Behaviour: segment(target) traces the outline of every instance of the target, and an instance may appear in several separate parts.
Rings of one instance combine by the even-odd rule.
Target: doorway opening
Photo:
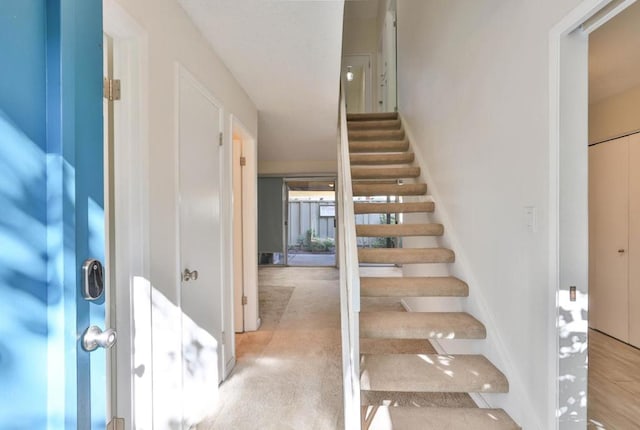
[[[335,178],[320,178],[314,179],[296,178],[294,179],[285,179],[287,213],[286,218],[286,232],[287,242],[286,265],[293,266],[336,266],[336,205]]]
[[[344,55],[342,63],[342,74],[346,79],[346,103],[347,113],[367,113],[373,111],[372,103],[371,54],[355,54],[353,55]]]
[[[640,323],[640,314],[636,311],[640,306],[640,174],[636,166],[640,165],[640,62],[640,3],[635,3],[589,35],[589,252],[589,319],[588,424],[598,429],[633,428],[640,422],[640,414],[635,393],[640,392]]]
[[[590,339],[594,344],[589,346],[590,303],[598,299],[598,293],[590,297],[589,269],[597,269],[604,261],[594,262],[590,252],[589,242],[598,239],[589,217],[590,194],[598,191],[597,187],[589,187],[589,132],[595,130],[588,120],[595,110],[589,106],[589,79],[597,76],[596,69],[590,69],[589,43],[596,45],[598,28],[604,31],[613,19],[625,11],[636,0],[584,0],[550,31],[550,237],[550,292],[549,301],[551,312],[557,319],[549,323],[550,375],[556,395],[550,397],[555,415],[549,417],[549,428],[573,428],[586,425],[597,428],[625,428],[630,426],[605,425],[592,417],[593,409],[597,403],[588,383],[588,372],[593,376],[598,364],[594,362],[599,332]],[[628,249],[620,247],[613,250],[615,254],[624,254]],[[611,84],[621,78],[611,76],[604,80]],[[593,159],[592,171],[599,170]],[[619,193],[619,190],[609,189],[608,193]],[[592,282],[599,277],[592,274]],[[609,47],[616,51],[620,46]]]
[[[258,263],[257,238],[257,158],[256,141],[250,134],[242,123],[232,115],[231,119],[233,162],[232,176],[233,184],[233,291],[234,327],[235,333],[257,330],[258,326],[258,313],[257,270]]]
[[[347,113],[393,112],[398,110],[397,89],[397,0],[375,0],[371,1],[351,1],[345,2],[342,45],[342,75],[345,79],[345,93]]]

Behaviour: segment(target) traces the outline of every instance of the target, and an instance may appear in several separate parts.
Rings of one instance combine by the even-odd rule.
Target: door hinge
[[[219,146],[223,146],[223,134],[221,131],[219,134]]]
[[[242,298],[242,305],[246,305],[248,304],[248,300],[247,296],[243,295]]]
[[[242,156],[240,158],[240,166],[246,166],[246,157]]]
[[[393,27],[396,28],[397,28],[397,22],[395,19],[393,22]]]
[[[221,341],[222,345],[225,345],[226,341],[225,343],[226,335],[224,331],[222,331],[221,336],[222,337]]]
[[[118,79],[103,78],[103,97],[110,101],[119,100],[121,99],[121,81]]]
[[[125,430],[125,422],[124,418],[122,418],[114,417],[108,424],[106,428],[106,430]]]

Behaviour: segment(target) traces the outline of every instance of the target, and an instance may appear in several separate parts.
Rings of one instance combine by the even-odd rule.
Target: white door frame
[[[123,82],[122,98],[114,105],[114,187],[117,194],[117,202],[114,208],[115,238],[117,246],[116,261],[116,285],[111,287],[117,291],[115,302],[110,304],[107,316],[110,326],[118,329],[118,343],[110,358],[111,365],[115,360],[110,383],[116,387],[111,406],[111,414],[125,419],[127,428],[152,428],[151,292],[149,259],[148,208],[148,58],[147,35],[143,28],[114,0],[103,0],[103,18],[104,32],[112,38],[114,50],[114,76]]]
[[[241,136],[243,147],[243,155],[247,161],[242,171],[242,201],[243,211],[242,215],[243,235],[243,288],[244,294],[247,298],[247,303],[244,307],[244,331],[257,331],[260,325],[258,291],[257,230],[257,140],[239,118],[231,113],[230,118],[230,139],[233,146],[233,133],[238,132]],[[234,298],[234,290],[235,280],[229,283],[231,291],[227,296],[232,298],[229,309],[237,309]],[[234,221],[233,205],[230,205],[231,211],[229,219]],[[232,338],[233,354],[235,358],[235,342]],[[228,366],[224,371],[231,371],[232,366]],[[231,272],[233,277],[233,262],[231,262]],[[232,239],[231,247],[235,246]]]
[[[585,316],[588,309],[588,35],[634,2],[636,0],[584,0],[551,30],[549,42],[550,139],[549,264],[549,358],[549,415],[546,419],[549,429],[584,429],[587,422],[587,348],[588,320]],[[570,301],[570,289],[573,285],[577,288],[576,301]]]

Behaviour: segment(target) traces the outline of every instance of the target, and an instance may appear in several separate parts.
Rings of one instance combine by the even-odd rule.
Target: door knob
[[[84,333],[82,339],[82,346],[85,351],[90,352],[95,350],[99,347],[106,349],[110,349],[117,341],[117,335],[115,329],[109,329],[102,331],[98,326],[90,326]]]
[[[198,271],[196,270],[191,271],[187,268],[186,267],[182,275],[182,277],[183,281],[196,280],[198,279]]]
[[[623,253],[625,252],[625,249],[618,249],[618,253],[622,254]]]

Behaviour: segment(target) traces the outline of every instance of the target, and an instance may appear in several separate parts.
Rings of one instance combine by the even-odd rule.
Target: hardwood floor
[[[640,350],[626,344],[595,330],[589,330],[589,362],[588,409],[589,429],[624,430],[640,429]]]

